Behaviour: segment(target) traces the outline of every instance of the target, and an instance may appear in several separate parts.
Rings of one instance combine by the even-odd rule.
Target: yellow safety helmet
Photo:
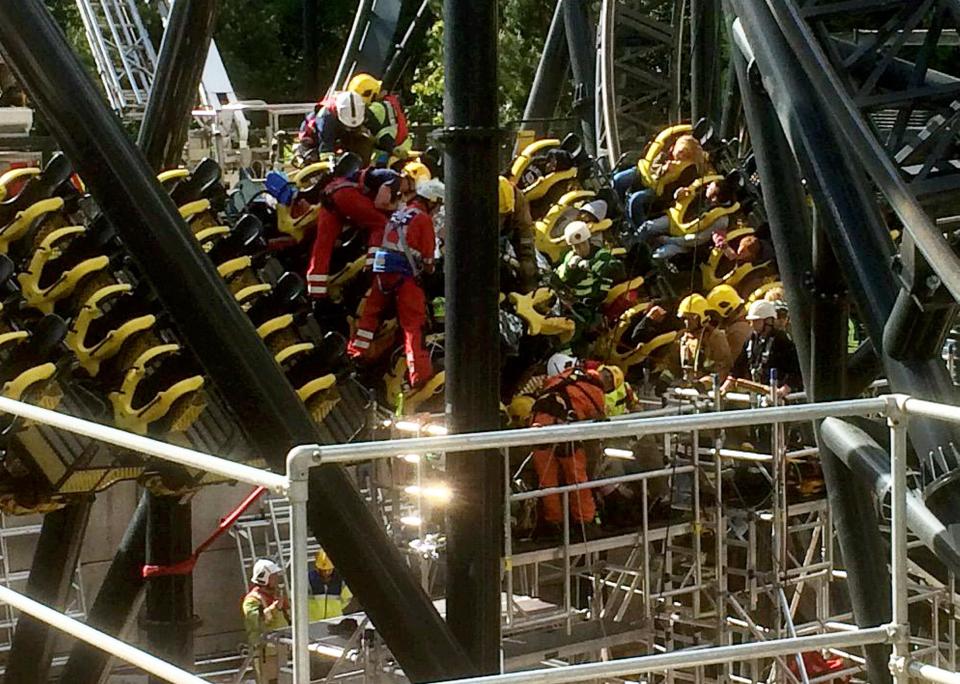
[[[677,311],[677,317],[681,318],[687,315],[696,315],[701,322],[705,322],[707,317],[708,303],[706,298],[699,294],[694,293],[686,297],[681,301]]]
[[[420,182],[429,180],[432,178],[432,174],[427,166],[421,162],[417,161],[410,161],[403,166],[403,173],[414,180],[415,184]]]
[[[379,94],[382,86],[382,82],[370,75],[365,73],[360,73],[351,78],[346,90],[356,93],[361,96],[365,104],[369,104],[373,98]]]
[[[507,408],[507,412],[515,425],[523,424],[528,419],[531,414],[535,399],[528,394],[518,394],[512,398],[510,404]]]
[[[515,208],[515,189],[513,185],[506,177],[499,176],[499,213],[503,215],[512,213]]]
[[[600,365],[600,371],[606,371],[610,373],[613,379],[614,389],[620,388],[625,382],[624,372],[620,367],[613,365]]]
[[[325,550],[319,549],[316,554],[315,561],[314,563],[317,570],[325,572],[329,572],[334,569],[334,565]]]
[[[731,285],[722,284],[713,288],[707,296],[708,308],[724,316],[728,315],[732,311],[744,304],[744,300]]]

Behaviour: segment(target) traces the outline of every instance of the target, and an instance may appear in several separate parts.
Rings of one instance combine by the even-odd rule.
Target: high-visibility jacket
[[[408,123],[398,99],[395,95],[387,95],[380,100],[372,102],[367,106],[366,124],[373,136],[375,147],[386,152],[391,153],[397,148],[407,151],[412,147],[412,141],[408,135]]]
[[[266,587],[254,586],[245,596],[242,603],[245,630],[249,644],[254,647],[260,645],[264,634],[290,625],[289,610],[286,606],[285,600],[270,593]],[[268,618],[266,609],[280,598],[282,607],[278,610],[272,611]]]
[[[310,587],[309,608],[309,618],[311,622],[341,616],[344,609],[349,603],[353,595],[336,570],[333,570],[330,576],[324,580],[320,573],[312,565],[308,574]]]

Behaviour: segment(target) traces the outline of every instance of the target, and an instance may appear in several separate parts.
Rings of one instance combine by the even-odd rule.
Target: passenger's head
[[[674,161],[691,162],[699,164],[703,163],[705,156],[704,151],[699,141],[691,135],[681,135],[674,143],[671,149],[670,156]]]
[[[401,176],[397,172],[386,169],[369,169],[364,176],[364,184],[373,197],[375,207],[382,211],[391,211],[395,210],[402,195],[402,187]]]
[[[706,199],[713,204],[722,205],[733,203],[736,199],[736,194],[737,188],[733,181],[726,179],[723,179],[709,183],[705,191]]]
[[[760,257],[760,243],[759,239],[749,234],[740,241],[737,248],[736,261],[739,263],[749,263],[754,262]]]

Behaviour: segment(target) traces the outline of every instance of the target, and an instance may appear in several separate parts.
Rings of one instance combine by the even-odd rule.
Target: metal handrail
[[[309,682],[307,544],[307,478],[310,468],[332,462],[347,462],[396,456],[413,451],[449,452],[623,436],[711,430],[750,425],[812,420],[833,416],[879,414],[887,419],[891,436],[891,565],[893,580],[892,623],[883,626],[843,632],[677,652],[543,670],[459,680],[463,684],[510,684],[521,681],[551,684],[727,662],[739,659],[769,657],[820,648],[892,642],[891,669],[898,684],[905,684],[911,675],[937,682],[959,682],[960,676],[910,660],[907,602],[907,463],[906,422],[911,414],[960,424],[960,407],[938,404],[902,395],[890,395],[876,398],[718,413],[651,418],[496,432],[459,434],[440,437],[325,447],[310,445],[294,447],[288,454],[286,475],[280,475],[1,397],[0,411],[100,440],[165,461],[270,488],[289,499],[291,506],[294,683]],[[1,586],[0,600],[124,660],[171,682],[193,684],[203,680]],[[637,475],[644,480],[663,475],[659,470]]]

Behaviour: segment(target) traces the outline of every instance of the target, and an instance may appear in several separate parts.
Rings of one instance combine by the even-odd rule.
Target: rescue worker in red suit
[[[605,392],[603,379],[599,371],[588,369],[578,364],[576,359],[563,354],[555,354],[548,364],[548,376],[532,409],[530,426],[537,427],[567,423],[575,421],[600,419],[605,416]],[[564,443],[538,448],[533,453],[533,461],[541,489],[560,486],[561,474],[564,485],[582,484],[589,481],[587,470],[587,455],[582,443]],[[582,489],[569,494],[570,514],[573,522],[591,526],[597,513],[592,490]],[[563,523],[561,496],[557,494],[542,498],[543,513],[541,528],[545,533],[556,532]]]
[[[390,214],[396,209],[401,190],[401,175],[394,171],[385,169],[366,169],[341,178],[334,179],[323,190],[314,241],[306,277],[309,295],[314,298],[325,298],[328,294],[329,268],[332,254],[345,224],[350,223],[366,234],[368,247],[367,268],[372,266],[373,254],[381,245],[384,227]]]
[[[420,274],[433,272],[436,237],[431,214],[442,204],[444,189],[442,181],[432,179],[418,182],[415,196],[408,205],[394,212],[387,224],[381,247],[376,253],[373,269],[373,282],[362,303],[360,317],[356,331],[348,346],[348,353],[355,358],[364,356],[369,348],[386,309],[395,300],[398,320],[403,331],[409,379],[412,388],[419,388],[433,376],[430,355],[425,345],[424,331],[427,321],[426,297],[419,280]]]
[[[321,157],[343,151],[356,153],[366,164],[373,154],[373,140],[364,126],[366,115],[366,108],[363,99],[354,92],[347,91],[339,93],[318,103],[313,113],[307,116],[301,126],[298,138],[297,154],[303,166],[320,161]]]

